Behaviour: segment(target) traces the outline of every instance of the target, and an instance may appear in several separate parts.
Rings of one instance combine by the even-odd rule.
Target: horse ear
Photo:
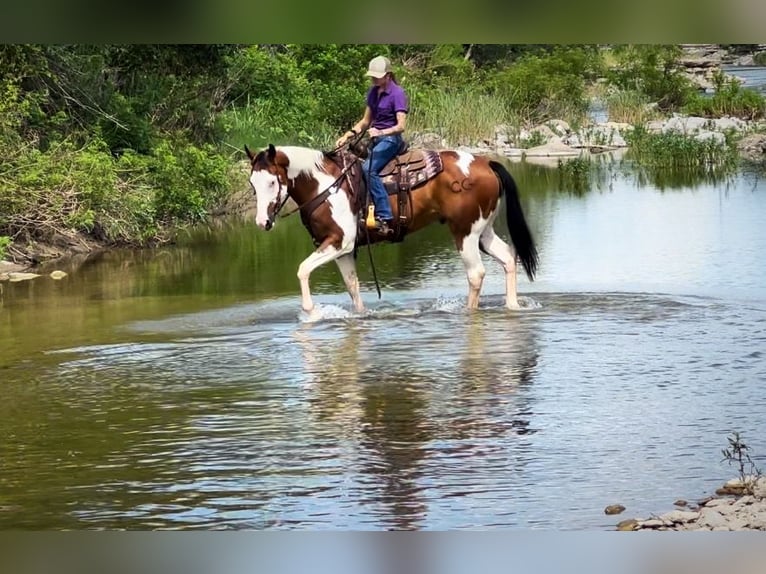
[[[274,161],[274,159],[276,155],[276,150],[274,145],[269,143],[267,155],[270,161]]]
[[[252,161],[254,157],[251,151],[246,144],[245,144],[244,148],[247,155],[250,160]]]

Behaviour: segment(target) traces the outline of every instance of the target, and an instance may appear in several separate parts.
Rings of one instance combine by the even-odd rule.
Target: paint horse
[[[501,264],[505,272],[505,306],[511,309],[518,309],[516,268],[517,257],[530,281],[534,280],[538,262],[537,250],[523,213],[515,182],[505,167],[498,162],[462,151],[437,151],[441,164],[438,174],[410,189],[404,213],[394,193],[389,198],[395,218],[407,218],[407,235],[437,221],[447,225],[464,264],[469,286],[467,307],[477,309],[485,271],[480,252],[485,252]],[[359,157],[349,152],[329,152],[294,146],[276,147],[270,144],[268,148],[255,154],[245,145],[251,165],[250,181],[256,196],[256,224],[267,231],[271,229],[281,208],[289,197],[299,206],[302,218],[317,247],[299,266],[297,274],[300,284],[303,310],[310,314],[314,308],[308,279],[314,269],[331,261],[336,261],[357,313],[364,311],[356,270],[355,249],[361,243],[366,243],[360,193],[349,174],[359,165]],[[492,227],[503,197],[512,246],[497,236]],[[370,230],[370,243],[387,240]]]

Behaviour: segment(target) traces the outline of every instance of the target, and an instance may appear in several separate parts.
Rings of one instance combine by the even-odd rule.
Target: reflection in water
[[[313,412],[318,424],[331,426],[334,436],[353,441],[362,481],[362,499],[380,509],[380,518],[387,528],[402,530],[421,528],[432,505],[445,489],[453,497],[469,498],[490,488],[488,481],[503,489],[502,483],[523,464],[524,454],[531,447],[521,438],[530,432],[531,409],[528,399],[538,357],[531,318],[496,310],[488,314],[461,314],[448,337],[436,318],[421,322],[421,331],[404,331],[407,344],[421,356],[442,356],[442,363],[412,362],[380,349],[379,333],[363,323],[350,323],[331,331],[332,336],[307,328],[298,329],[293,336],[301,348]]]

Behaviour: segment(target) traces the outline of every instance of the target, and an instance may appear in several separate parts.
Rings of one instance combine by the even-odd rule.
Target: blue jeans
[[[370,148],[370,155],[362,164],[362,169],[369,184],[368,188],[374,204],[376,217],[389,220],[394,218],[390,206],[387,192],[380,177],[379,173],[386,164],[396,156],[402,145],[402,138],[400,134],[383,136],[376,139],[374,146]]]

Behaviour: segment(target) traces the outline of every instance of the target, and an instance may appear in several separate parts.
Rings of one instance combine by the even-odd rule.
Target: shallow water
[[[312,321],[300,311],[295,268],[311,247],[299,220],[285,219],[269,235],[243,223],[193,235],[183,245],[158,251],[109,253],[78,266],[61,283],[43,277],[27,283],[5,284],[0,312],[0,462],[0,528],[257,529],[458,529],[527,528],[608,529],[621,518],[603,514],[606,504],[623,503],[630,517],[668,510],[676,498],[699,499],[737,472],[720,461],[729,431],[740,430],[759,461],[766,452],[763,386],[766,348],[765,185],[758,175],[742,172],[730,181],[661,188],[629,171],[617,171],[582,195],[559,189],[550,170],[512,165],[542,258],[536,282],[519,275],[522,311],[504,310],[502,272],[489,260],[480,311],[468,314],[463,308],[466,291],[462,267],[443,228],[434,226],[398,245],[373,250],[383,295],[378,301],[366,252],[360,252],[359,264],[367,313],[354,315],[334,267],[319,271],[312,280],[320,318]]]

